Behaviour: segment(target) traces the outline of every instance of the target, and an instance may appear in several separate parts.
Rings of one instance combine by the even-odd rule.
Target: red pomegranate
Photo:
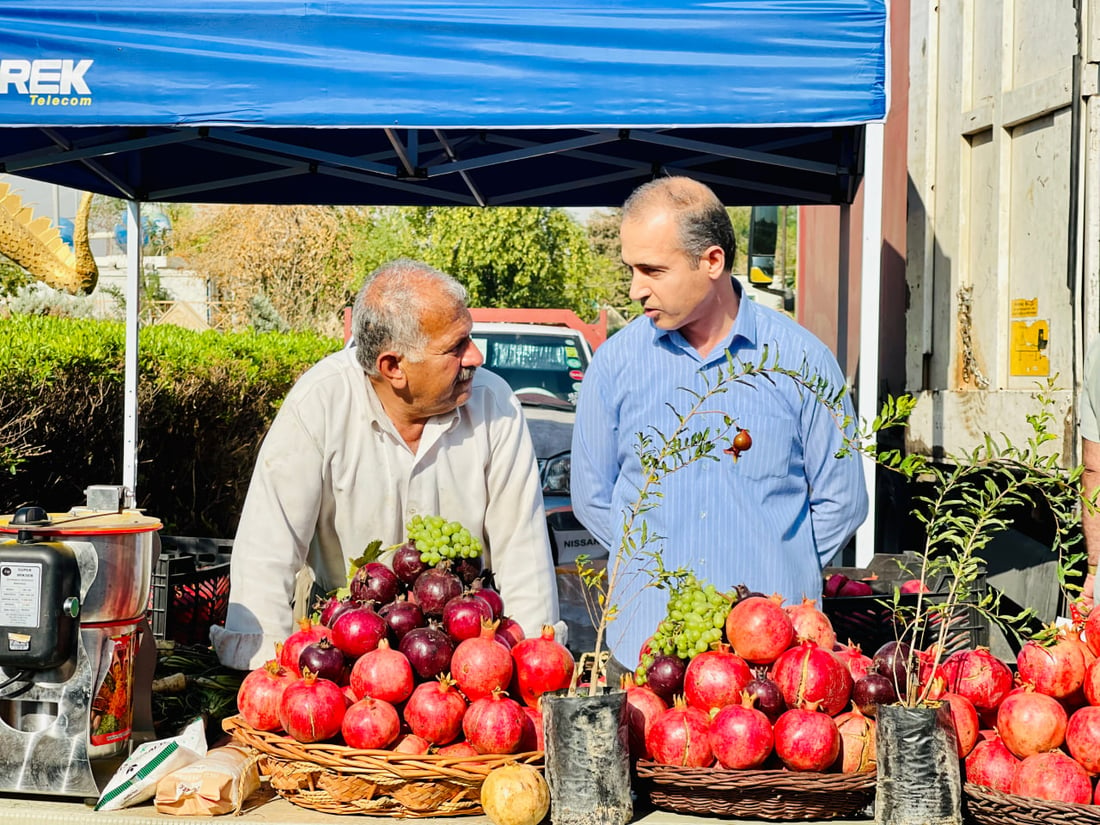
[[[743,690],[754,677],[744,659],[729,651],[728,645],[718,649],[706,651],[697,655],[690,660],[685,671],[683,690],[687,703],[708,713],[734,703],[740,703]]]
[[[680,699],[676,704],[662,712],[653,722],[646,734],[645,745],[654,760],[660,763],[684,767],[709,767],[714,760],[709,740],[709,718],[703,711],[689,706]]]
[[[508,647],[513,647],[521,641],[525,640],[525,634],[520,623],[509,617],[502,617],[497,630],[498,634],[508,637],[511,641]]]
[[[432,744],[422,737],[412,733],[407,733],[399,737],[390,750],[398,753],[419,754],[428,754]]]
[[[781,761],[791,770],[820,772],[828,769],[836,760],[840,752],[841,741],[840,734],[832,717],[812,709],[793,708],[783,714],[774,725],[775,749]]]
[[[1096,659],[1087,666],[1082,687],[1086,699],[1089,704],[1100,706],[1100,663],[1100,659]],[[1100,610],[1094,610],[1093,614],[1100,614]],[[1096,631],[1100,633],[1100,628]]]
[[[297,676],[301,675],[299,667],[299,658],[303,648],[325,637],[331,637],[331,630],[322,624],[313,622],[310,618],[306,617],[299,620],[299,629],[290,635],[278,650],[278,658],[279,664]]]
[[[753,700],[750,694],[745,693],[740,704],[729,704],[717,711],[710,720],[709,741],[711,749],[719,764],[728,769],[748,769],[757,767],[763,763],[772,752],[774,744],[772,725],[764,714],[753,707]]]
[[[503,754],[516,753],[523,738],[524,727],[528,718],[519,704],[499,691],[472,702],[463,717],[462,729],[467,741],[481,754]]]
[[[1028,641],[1021,649],[1017,657],[1017,667],[1021,683],[1032,685],[1037,692],[1058,698],[1065,698],[1082,686],[1085,674],[1085,666],[1084,655],[1079,647],[1066,641],[1057,641],[1049,647],[1042,645],[1035,641]]]
[[[811,640],[815,642],[828,651],[832,651],[837,643],[836,635],[831,622],[827,616],[816,607],[816,600],[805,597],[800,604],[787,606],[785,609],[793,625],[796,640],[801,641]]]
[[[540,696],[546,693],[565,689],[569,686],[574,672],[574,660],[568,649],[556,640],[553,626],[545,625],[539,638],[524,639],[516,644],[511,650],[514,666],[514,691],[526,705],[535,707]]]
[[[771,669],[771,677],[779,687],[789,708],[807,708],[812,704],[831,716],[840,712],[848,703],[851,694],[852,682],[849,672],[829,651],[812,642],[808,641],[786,651],[776,660]]]
[[[979,718],[976,708],[967,698],[955,693],[947,692],[940,697],[942,701],[948,702],[957,741],[958,754],[960,758],[965,758],[973,749],[978,741],[979,733]]]
[[[778,598],[751,596],[734,604],[726,618],[725,628],[726,636],[737,655],[754,664],[769,664],[776,660],[782,652],[788,648],[794,639],[794,626]]]
[[[342,689],[331,681],[319,678],[308,672],[284,688],[279,707],[279,719],[284,730],[298,742],[311,743],[330,739],[341,731],[341,725],[347,706]]]
[[[1100,707],[1088,706],[1076,710],[1068,720],[1065,738],[1067,747],[1073,758],[1092,774],[1100,773]]]
[[[947,658],[942,665],[948,691],[964,696],[972,702],[979,711],[996,709],[1013,686],[1013,677],[1011,671],[1006,664],[995,657],[985,647],[974,650],[964,650],[958,651]]]
[[[455,649],[451,661],[451,673],[461,691],[472,702],[507,688],[513,676],[513,660],[511,652],[506,646],[495,639],[497,622],[488,620],[482,624],[480,635],[460,642]]]
[[[458,742],[443,746],[437,749],[436,753],[441,756],[466,758],[480,756],[478,752],[467,740]]]
[[[846,644],[838,644],[833,647],[833,655],[846,666],[854,682],[874,671],[874,664],[871,658],[864,654],[859,645],[850,642]]]
[[[485,600],[490,606],[493,614],[492,619],[498,621],[503,617],[504,605],[503,600],[498,591],[483,578],[478,577],[470,586],[471,592]]]
[[[628,674],[623,677],[622,687],[626,692],[626,705],[624,711],[629,732],[630,753],[633,759],[652,758],[645,745],[645,737],[654,720],[668,707],[665,701],[648,686],[636,684],[632,676]]]
[[[1094,609],[1090,612],[1085,622],[1083,630],[1085,640],[1090,650],[1095,656],[1100,657],[1100,610]]]
[[[1011,792],[1012,780],[1020,760],[1008,750],[1001,738],[994,734],[992,737],[978,743],[965,760],[965,769],[966,781],[1006,793]]]
[[[383,637],[387,634],[388,626],[383,618],[370,607],[364,604],[344,612],[335,619],[331,632],[333,642],[350,660],[356,660],[365,653],[376,648]]]
[[[526,717],[523,727],[523,734],[517,751],[521,753],[545,750],[543,718],[540,710],[525,705],[521,707]]]
[[[279,703],[284,690],[297,677],[273,659],[267,661],[263,667],[251,671],[242,681],[238,691],[237,702],[239,712],[246,722],[254,728],[263,731],[279,731],[282,727],[278,714]]]
[[[1034,754],[1058,748],[1064,740],[1068,719],[1065,711],[1058,701],[1047,695],[1027,690],[1022,690],[1008,695],[998,708],[996,727],[1009,750],[1019,758],[1024,759]]]
[[[1071,758],[1060,751],[1050,751],[1031,755],[1024,759],[1017,768],[1012,782],[1011,793],[1028,797],[1074,804],[1088,804],[1092,799],[1092,786],[1086,770]]]
[[[350,684],[353,694],[359,699],[370,696],[397,705],[410,697],[414,687],[414,677],[411,665],[405,655],[390,647],[388,639],[384,638],[379,641],[378,647],[361,655],[353,665],[350,677]]]
[[[344,714],[341,730],[345,743],[352,748],[367,749],[384,749],[396,740],[400,731],[400,720],[396,709],[388,702],[370,697],[366,697],[351,705]]]
[[[449,600],[443,608],[442,623],[444,629],[456,643],[476,637],[480,634],[483,622],[493,622],[493,610],[487,600],[469,590]]]
[[[449,677],[444,676],[437,680],[422,683],[415,688],[405,705],[403,714],[406,722],[413,733],[436,745],[442,745],[452,742],[461,732],[462,720],[467,709],[467,702]]]
[[[865,772],[875,770],[876,764],[876,732],[877,726],[875,721],[856,709],[839,715],[833,719],[841,738],[840,751],[840,768],[843,773]]]

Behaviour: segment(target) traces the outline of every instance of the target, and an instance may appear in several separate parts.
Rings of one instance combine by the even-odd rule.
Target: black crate
[[[872,655],[885,643],[897,640],[904,628],[893,615],[893,588],[906,580],[919,577],[920,559],[910,554],[893,556],[881,554],[874,557],[869,568],[828,568],[823,572],[826,579],[834,573],[842,573],[851,579],[865,581],[872,587],[875,595],[847,597],[822,597],[822,610],[832,623],[838,642],[858,644],[865,654]],[[989,622],[972,603],[958,604],[949,620],[946,641],[946,655],[962,649],[989,645]],[[932,592],[923,594],[924,602],[942,602],[946,597],[948,583],[943,574],[938,578],[926,583]],[[924,628],[915,641],[918,647],[924,648],[938,640],[940,626],[933,624]],[[987,588],[984,571],[973,584],[971,597],[974,602],[985,594]],[[899,600],[901,606],[912,608],[917,604],[918,594],[902,593]]]
[[[229,575],[232,540],[162,536],[161,552],[152,576],[149,612],[154,637],[163,640],[169,639],[183,644],[208,643],[210,626],[224,624],[229,600]]]

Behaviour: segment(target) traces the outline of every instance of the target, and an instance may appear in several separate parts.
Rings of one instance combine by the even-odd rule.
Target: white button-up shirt
[[[294,630],[292,603],[297,572],[306,564],[325,591],[346,585],[349,560],[361,555],[368,544],[377,539],[387,546],[404,542],[406,521],[416,513],[458,521],[483,541],[486,566],[492,568],[508,614],[520,623],[527,635],[537,635],[545,624],[555,625],[560,641],[565,642],[565,626],[558,622],[557,590],[534,451],[521,407],[505,381],[484,370],[476,371],[469,402],[452,412],[429,419],[415,453],[403,442],[351,350],[347,349],[325,358],[303,375],[288,394],[261,447],[232,550],[230,601],[225,628],[211,628],[211,638],[222,664],[242,669],[259,667]]]

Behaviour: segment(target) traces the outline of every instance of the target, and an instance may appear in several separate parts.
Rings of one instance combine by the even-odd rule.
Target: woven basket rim
[[[509,754],[481,754],[474,756],[457,756],[434,754],[408,754],[385,750],[359,749],[344,745],[328,743],[301,743],[285,734],[257,730],[246,722],[239,714],[223,719],[222,728],[235,739],[269,757],[284,761],[308,762],[345,773],[376,774],[380,773],[411,780],[434,779],[449,779],[468,782],[480,783],[493,768],[508,762],[523,763],[541,767],[544,752],[537,751]]]
[[[639,777],[661,784],[669,784],[685,787],[727,790],[765,788],[820,792],[861,792],[873,789],[876,783],[877,775],[875,771],[852,773],[825,773],[784,770],[730,770],[717,767],[701,768],[673,766],[642,759],[637,762],[637,772]]]
[[[1075,804],[1023,796],[999,791],[972,783],[965,783],[963,788],[965,796],[979,803],[978,811],[971,807],[972,818],[985,825],[1018,825],[1022,823],[1056,823],[1062,820],[1078,823],[1100,823],[1100,806],[1089,804]],[[990,805],[997,813],[993,815],[986,815],[983,805]]]

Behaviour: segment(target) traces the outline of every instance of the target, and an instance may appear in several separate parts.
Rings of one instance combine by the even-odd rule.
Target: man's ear
[[[392,385],[396,387],[404,385],[407,379],[403,368],[401,356],[397,353],[392,351],[386,351],[379,354],[376,363],[379,374]]]
[[[703,254],[701,261],[701,265],[706,269],[708,277],[715,280],[726,275],[726,264],[724,252],[720,246],[716,245],[712,245]]]

